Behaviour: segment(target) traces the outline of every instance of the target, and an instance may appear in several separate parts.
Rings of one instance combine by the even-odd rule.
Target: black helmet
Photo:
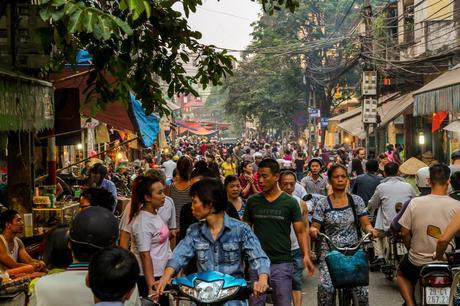
[[[108,209],[101,207],[90,207],[77,214],[72,223],[70,230],[69,238],[72,243],[87,245],[98,249],[113,246],[117,240],[119,231],[117,218]]]
[[[323,165],[323,161],[319,158],[312,158],[308,163],[308,168],[312,167],[311,166],[311,163],[314,162],[318,162],[320,165],[322,169]]]
[[[460,149],[455,151],[451,154],[451,159],[453,160],[460,159]]]

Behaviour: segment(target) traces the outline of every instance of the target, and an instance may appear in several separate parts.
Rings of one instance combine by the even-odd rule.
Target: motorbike
[[[407,250],[399,234],[394,234],[396,235],[391,234],[390,236],[385,237],[386,241],[385,246],[386,244],[385,257],[385,263],[380,266],[381,272],[385,275],[386,279],[391,281],[395,276],[398,266],[404,255],[407,254]]]
[[[232,276],[215,271],[208,271],[206,272],[194,273],[186,276],[173,279],[171,283],[171,288],[168,292],[176,301],[185,300],[192,301],[198,306],[215,306],[222,305],[231,300],[247,300],[252,293],[252,284],[244,279],[236,278]]]
[[[453,279],[458,279],[458,274],[460,270],[460,250],[454,250],[454,245],[450,243],[452,250],[451,252],[446,252],[447,261],[439,261],[426,264],[422,266],[419,276],[419,297],[420,305],[452,305],[453,298],[459,294],[457,294],[457,283],[453,283]],[[432,225],[428,225],[427,230],[427,234],[431,237],[438,239],[441,235],[441,231],[440,228]]]
[[[131,195],[130,184],[129,180],[125,177],[117,173],[112,173],[111,175],[111,179],[112,181],[115,185],[117,189],[118,194],[121,196],[130,197]]]

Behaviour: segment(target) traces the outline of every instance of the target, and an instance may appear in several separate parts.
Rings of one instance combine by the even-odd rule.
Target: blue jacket
[[[225,214],[223,228],[215,241],[212,238],[206,222],[195,223],[190,226],[185,237],[175,248],[171,258],[166,265],[171,267],[177,272],[184,268],[193,257],[197,256],[197,267],[199,272],[204,271],[216,271],[239,278],[244,278],[244,269],[243,262],[247,257],[251,270],[256,270],[258,274],[270,274],[270,260],[262,248],[258,239],[247,224],[239,220],[232,218]]]

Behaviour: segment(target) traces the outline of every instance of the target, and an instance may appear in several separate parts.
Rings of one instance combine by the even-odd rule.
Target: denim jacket
[[[245,223],[230,217],[225,213],[223,228],[215,241],[212,238],[209,230],[205,222],[201,222],[191,225],[187,231],[187,235],[175,248],[171,258],[168,262],[167,266],[171,267],[177,272],[184,268],[189,261],[195,256],[197,257],[197,268],[199,272],[204,271],[217,271],[222,273],[231,275],[237,278],[244,278],[244,269],[243,262],[246,258],[250,264],[250,268],[257,271],[259,275],[263,273],[270,275],[270,262],[268,257],[262,249],[259,241],[249,226]]]

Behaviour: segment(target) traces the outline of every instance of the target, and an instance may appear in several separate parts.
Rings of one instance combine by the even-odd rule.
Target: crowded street
[[[460,305],[460,13],[456,0],[215,0],[0,0],[0,306],[402,306]]]

